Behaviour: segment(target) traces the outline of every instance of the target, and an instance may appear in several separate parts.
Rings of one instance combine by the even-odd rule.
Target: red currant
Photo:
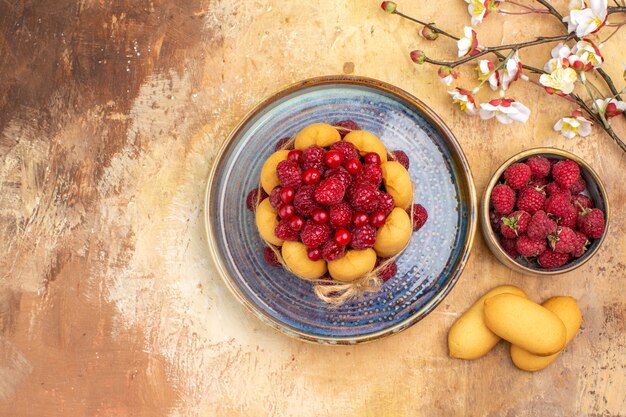
[[[361,171],[362,167],[362,166],[361,162],[357,159],[353,159],[345,162],[344,166],[347,171],[352,175],[356,175]]]
[[[375,211],[370,215],[369,219],[369,223],[373,226],[378,228],[384,225],[386,220],[386,216],[384,212],[380,211]]]
[[[322,252],[321,249],[317,248],[313,248],[315,249],[308,249],[307,254],[308,258],[312,261],[316,261],[320,260],[322,256]]]
[[[327,166],[331,168],[336,168],[340,166],[343,162],[344,160],[344,154],[337,150],[329,150],[324,156],[324,161]]]
[[[379,155],[378,154],[374,152],[369,152],[371,153],[367,153],[364,157],[364,162],[367,163],[379,165],[381,164],[381,159]]]
[[[363,212],[355,212],[352,219],[354,226],[359,227],[366,226],[369,222],[369,217],[367,213]]]
[[[315,168],[307,168],[303,173],[302,175],[302,179],[305,184],[310,185],[315,184],[320,181],[321,175],[319,170]]]
[[[288,152],[287,159],[295,163],[298,163],[300,160],[303,152],[300,150],[292,150]]]
[[[278,214],[281,218],[286,220],[289,219],[294,216],[295,212],[295,209],[293,205],[286,205],[288,204],[284,205],[278,210]]]
[[[329,218],[329,214],[326,210],[320,208],[313,210],[312,215],[312,217],[313,221],[319,224],[324,224],[328,222]]]
[[[345,229],[339,229],[335,232],[334,236],[334,240],[338,245],[345,246],[349,244],[351,240],[351,235],[349,231]]]
[[[281,189],[280,194],[280,198],[282,202],[286,204],[290,204],[294,199],[295,195],[295,191],[293,187],[285,187]]]
[[[291,217],[289,225],[290,229],[297,232],[298,231],[302,230],[303,227],[305,223],[303,218],[299,216],[295,216]]]

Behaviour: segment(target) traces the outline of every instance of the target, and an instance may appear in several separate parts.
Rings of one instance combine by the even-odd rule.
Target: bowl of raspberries
[[[490,249],[501,262],[517,272],[534,275],[552,275],[571,271],[588,261],[598,250],[607,233],[609,218],[609,206],[606,191],[597,173],[582,159],[568,152],[552,148],[536,148],[519,153],[503,163],[493,176],[483,195],[480,219],[484,237]]]

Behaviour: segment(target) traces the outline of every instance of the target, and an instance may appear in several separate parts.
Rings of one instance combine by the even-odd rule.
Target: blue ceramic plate
[[[322,77],[304,81],[286,88],[256,106],[233,130],[217,156],[207,184],[205,216],[210,252],[221,275],[234,296],[253,314],[271,327],[296,338],[313,342],[335,344],[352,344],[377,339],[403,330],[421,319],[440,303],[456,282],[468,257],[476,226],[476,196],[470,170],[458,143],[443,122],[419,100],[394,86],[375,80],[357,77]],[[415,200],[428,208],[429,220],[421,230],[413,234],[412,242],[398,260],[398,273],[377,292],[338,307],[331,307],[316,298],[310,282],[300,279],[281,268],[267,266],[263,259],[264,243],[257,232],[253,213],[246,209],[246,197],[249,191],[257,187],[262,166],[280,138],[292,136],[307,125],[320,122],[332,123],[349,118],[379,137],[389,150],[400,149],[406,152],[411,162],[409,172],[416,187]]]

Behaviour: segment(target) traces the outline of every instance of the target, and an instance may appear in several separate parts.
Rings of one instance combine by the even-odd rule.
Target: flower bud
[[[454,69],[448,66],[441,66],[438,71],[438,74],[440,78],[444,78],[451,75],[455,78],[456,78]]]
[[[395,13],[397,6],[398,5],[394,2],[390,1],[383,1],[381,4],[381,8],[386,12],[391,13]]]
[[[439,34],[431,29],[430,27],[426,26],[425,26],[419,31],[419,35],[428,40],[436,40],[439,36]],[[429,24],[433,25],[433,22]]]
[[[585,66],[583,62],[579,60],[577,61],[576,61],[571,65],[574,70],[579,71],[583,71],[585,68]]]
[[[413,62],[417,64],[423,64],[425,60],[426,56],[424,52],[420,50],[415,50],[410,53],[410,57]]]

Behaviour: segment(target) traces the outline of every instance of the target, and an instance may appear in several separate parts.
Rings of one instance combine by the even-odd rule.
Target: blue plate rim
[[[444,299],[456,284],[466,265],[472,248],[477,226],[477,199],[474,181],[468,161],[453,133],[438,115],[420,100],[406,91],[384,81],[362,76],[329,75],[305,79],[286,86],[259,102],[241,118],[221,145],[212,163],[205,189],[205,201],[203,213],[206,237],[212,261],[229,291],[244,308],[264,324],[279,332],[295,339],[316,344],[351,345],[372,342],[405,330],[424,318]],[[235,139],[250,120],[274,102],[292,93],[313,87],[330,84],[340,84],[364,86],[385,92],[410,103],[419,112],[428,118],[445,136],[461,163],[461,167],[466,175],[469,213],[468,228],[462,254],[444,287],[429,303],[401,322],[382,330],[360,336],[340,337],[325,337],[291,329],[258,309],[240,292],[226,271],[223,260],[217,249],[210,220],[211,216],[212,190],[221,161]]]

